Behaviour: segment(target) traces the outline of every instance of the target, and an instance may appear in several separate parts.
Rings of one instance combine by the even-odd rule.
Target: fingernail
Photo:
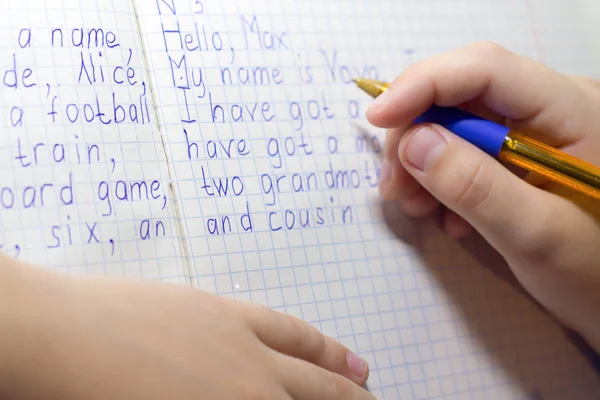
[[[447,143],[443,136],[438,131],[431,127],[426,126],[414,133],[407,146],[406,153],[407,160],[415,167],[425,173],[446,148]]]
[[[379,178],[379,182],[380,184],[384,184],[388,182],[389,181],[391,177],[392,169],[391,165],[388,161],[384,161],[381,166]]]
[[[369,107],[370,109],[373,108],[379,107],[383,105],[387,98],[389,90],[386,90],[375,98],[373,102],[371,103]]]
[[[347,363],[349,367],[353,374],[361,378],[365,373],[367,366],[367,362],[355,354],[349,351],[347,354]]]

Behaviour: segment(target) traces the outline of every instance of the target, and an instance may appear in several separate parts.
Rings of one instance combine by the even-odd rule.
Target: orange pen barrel
[[[500,152],[500,159],[537,173],[549,179],[600,200],[600,168],[569,155],[514,131],[510,131]]]

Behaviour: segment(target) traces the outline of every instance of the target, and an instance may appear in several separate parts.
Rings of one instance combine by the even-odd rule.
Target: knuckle
[[[538,237],[521,235],[517,241],[514,250],[520,257],[524,261],[523,265],[530,267],[538,265],[545,265],[546,261],[550,259],[549,250],[544,243],[545,242]]]
[[[450,201],[458,207],[462,209],[471,210],[471,211],[476,209],[486,202],[489,197],[492,190],[494,179],[491,179],[489,170],[484,161],[480,158],[473,167],[460,169],[466,171],[464,175],[457,180],[458,184],[452,187]]]
[[[308,331],[310,332],[308,334],[311,338],[311,346],[314,352],[317,354],[323,355],[327,353],[328,347],[327,342],[324,335],[323,335],[314,327],[309,325]]]
[[[307,345],[307,341],[309,340],[311,332],[308,326],[304,323],[298,319],[294,317],[290,317],[290,332],[294,332],[296,333],[293,338],[292,346],[297,349],[304,349],[306,352]]]
[[[318,362],[322,360],[326,357],[327,349],[327,344],[324,336],[313,326],[298,319],[294,318],[292,320],[295,331],[298,332],[296,347],[300,349],[304,349],[304,353],[308,359],[313,362]]]
[[[552,265],[557,251],[560,247],[561,240],[560,229],[556,229],[553,223],[552,215],[544,216],[544,213],[539,213],[536,218],[539,223],[528,229],[524,229],[517,233],[517,236],[514,241],[513,253],[523,261],[522,265],[531,267],[542,266],[545,268]]]
[[[501,57],[507,54],[507,49],[494,42],[485,40],[483,41],[479,41],[474,43],[470,46],[470,50],[472,50],[476,57],[483,59],[492,59],[496,58]]]
[[[319,333],[315,338],[314,349],[315,358],[319,364],[323,364],[323,360],[327,360],[331,354],[331,350],[327,340],[323,335]]]

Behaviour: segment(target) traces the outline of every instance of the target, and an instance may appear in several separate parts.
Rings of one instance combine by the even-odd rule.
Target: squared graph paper
[[[212,1],[156,0],[65,0],[51,4],[37,0],[3,0],[0,28],[1,72],[20,71],[19,87],[0,86],[0,143],[2,251],[66,273],[123,275],[189,285],[238,300],[255,302],[302,318],[366,358],[372,368],[368,388],[377,399],[532,399],[593,398],[600,388],[595,373],[564,332],[521,293],[429,223],[408,220],[391,204],[380,204],[376,189],[385,134],[368,125],[363,117],[370,100],[349,81],[361,76],[390,80],[414,62],[474,41],[490,40],[566,72],[594,76],[598,62],[588,26],[591,3],[530,0],[491,1],[337,0]],[[65,201],[63,189],[72,180],[73,202]],[[21,79],[25,68],[32,70],[28,80]]]

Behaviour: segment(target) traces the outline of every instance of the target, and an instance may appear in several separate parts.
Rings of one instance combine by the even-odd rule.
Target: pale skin
[[[349,350],[303,321],[259,306],[233,301],[187,287],[112,278],[72,277],[29,266],[0,255],[0,397],[21,400],[175,399],[286,399],[365,400],[373,398],[363,387],[369,376],[368,365]],[[384,100],[380,98],[366,114],[371,124],[389,129],[380,191],[383,198],[400,202],[408,214],[419,217],[444,208],[443,228],[452,236],[462,237],[477,229],[505,258],[525,289],[563,323],[578,332],[600,351],[600,324],[596,315],[600,305],[600,226],[592,211],[600,209],[600,203],[534,177],[524,181],[495,160],[440,127],[412,127],[410,121],[432,104],[468,106],[471,111],[522,128],[534,137],[594,163],[600,164],[600,91],[595,81],[563,75],[489,43],[468,46],[421,62],[407,69],[392,84]]]
[[[362,387],[369,373],[367,364],[339,343],[325,336],[303,321],[263,307],[239,302],[181,286],[107,278],[72,277],[19,264],[2,256],[0,269],[0,397],[18,400],[103,400],[107,399],[156,400],[240,399],[245,400],[292,399],[373,400],[372,396]]]
[[[590,79],[563,75],[537,62],[514,54],[492,43],[476,43],[437,56],[412,65],[392,82],[389,89],[373,103],[366,115],[372,125],[388,129],[380,191],[385,200],[399,202],[407,214],[416,217],[426,216],[442,209],[442,226],[448,234],[460,238],[476,230],[506,259],[512,271],[527,291],[560,321],[583,336],[596,350],[600,352],[600,245],[600,202],[530,174],[524,179],[488,155],[438,125],[413,126],[410,122],[434,103],[440,106],[457,106],[524,132],[532,137],[596,165],[600,165],[600,84]]]

